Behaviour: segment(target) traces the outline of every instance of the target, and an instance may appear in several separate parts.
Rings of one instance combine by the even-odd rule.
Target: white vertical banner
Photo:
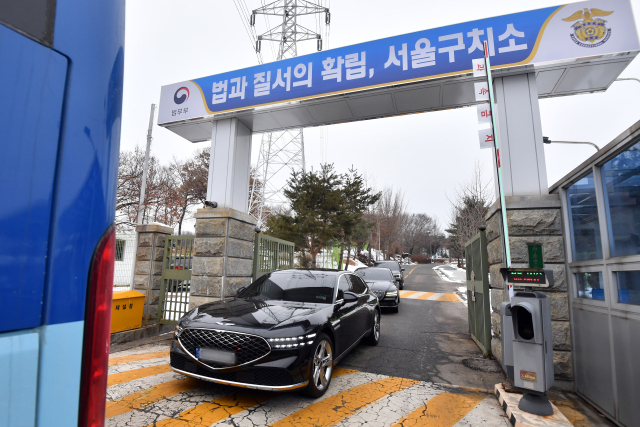
[[[486,82],[476,82],[474,83],[475,95],[475,100],[478,101],[489,101],[489,94],[488,83]]]
[[[480,129],[478,132],[479,141],[481,150],[486,148],[493,149],[494,147],[494,143],[493,128],[490,127],[485,129]]]
[[[476,106],[477,110],[477,116],[479,125],[480,124],[491,124],[492,122],[491,111],[490,105],[488,103],[484,103]]]
[[[484,58],[478,58],[472,60],[473,66],[473,76],[476,77],[482,77],[486,76],[486,70],[485,65]]]

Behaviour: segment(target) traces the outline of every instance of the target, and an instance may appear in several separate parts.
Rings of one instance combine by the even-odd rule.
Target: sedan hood
[[[299,325],[305,327],[312,326],[309,319],[314,314],[323,310],[332,311],[333,306],[325,304],[315,304],[280,301],[266,301],[234,298],[228,300],[215,302],[198,307],[184,317],[180,323],[180,327],[188,327],[221,328],[227,330],[239,330],[249,328],[256,330],[269,330],[287,326]]]
[[[366,281],[367,286],[368,285],[371,290],[378,291],[386,291],[391,289],[396,290],[395,281],[391,282],[393,281],[383,280],[385,281]]]

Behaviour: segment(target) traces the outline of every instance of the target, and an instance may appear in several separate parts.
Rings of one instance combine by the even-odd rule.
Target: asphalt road
[[[461,301],[421,299],[402,298],[398,314],[384,312],[381,321],[381,340],[377,347],[370,347],[363,344],[356,348],[339,363],[341,367],[372,373],[432,382],[492,390],[495,384],[507,380],[496,362],[483,359],[482,353],[468,333],[467,307]],[[463,284],[443,281],[433,269],[434,265],[419,265],[417,266],[406,266],[404,291],[411,291],[452,294]],[[472,359],[477,359],[474,364],[480,365],[483,370],[470,369],[462,363],[466,358],[468,363]],[[500,372],[487,372],[488,369]]]

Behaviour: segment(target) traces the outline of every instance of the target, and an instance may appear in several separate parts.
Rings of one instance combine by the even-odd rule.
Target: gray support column
[[[548,195],[548,188],[537,87],[535,73],[495,78],[494,82],[496,98],[500,146],[500,158],[503,169],[503,185],[505,196]]]
[[[134,290],[138,291],[146,295],[144,308],[142,325],[144,326],[149,324],[158,323],[157,316],[162,275],[162,261],[164,253],[165,237],[174,233],[174,228],[160,224],[145,224],[136,226],[136,230],[139,234],[138,245],[136,254],[134,276]]]
[[[206,303],[223,299],[227,297],[236,295],[238,288],[251,284],[254,231],[257,221],[251,215],[228,208],[206,208],[198,210],[194,216],[196,221],[195,254],[192,273],[190,303],[189,310]]]
[[[251,152],[251,131],[235,118],[213,121],[212,140],[207,195],[207,199],[212,202],[217,202],[219,208],[231,208],[237,211],[246,213],[248,209],[248,201]]]

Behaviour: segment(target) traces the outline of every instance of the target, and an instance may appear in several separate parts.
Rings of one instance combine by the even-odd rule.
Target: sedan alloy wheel
[[[306,393],[314,397],[319,397],[324,394],[329,386],[331,379],[333,364],[333,353],[330,339],[325,334],[321,334],[314,349],[313,358],[311,362],[311,369],[309,381],[309,385]]]

